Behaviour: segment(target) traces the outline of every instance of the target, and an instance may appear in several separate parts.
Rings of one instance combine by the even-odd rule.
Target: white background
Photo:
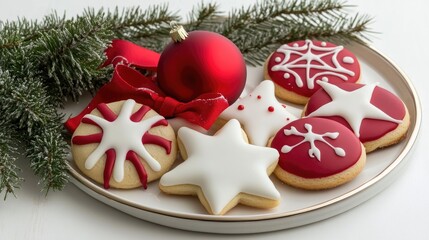
[[[397,239],[427,239],[429,207],[429,160],[424,148],[429,146],[427,126],[423,124],[413,157],[390,187],[380,193],[375,197],[348,212],[320,222],[298,228],[262,234],[231,236],[196,233],[172,229],[142,221],[118,211],[95,200],[70,184],[62,192],[52,192],[46,197],[37,184],[38,179],[33,176],[26,159],[21,159],[22,175],[26,180],[14,199],[12,195],[4,202],[0,200],[0,239],[128,239],[205,239],[224,238],[247,239],[261,238],[268,239]],[[371,26],[373,30],[380,33],[372,37],[372,45],[389,57],[403,69],[418,90],[425,114],[429,103],[427,91],[429,78],[426,74],[429,67],[428,51],[429,25],[428,2],[421,0],[401,1],[383,0],[376,1],[362,0],[347,2],[356,6],[354,10],[371,15],[376,19]],[[79,14],[88,6],[97,7],[131,6],[138,5],[146,7],[149,1],[128,0],[124,1],[80,0],[69,1],[51,0],[0,0],[0,20],[14,19],[18,17],[39,18],[55,9],[61,12],[66,11],[68,16]],[[163,1],[153,0],[149,3],[170,2],[170,8],[184,15],[201,0],[183,1]],[[233,1],[219,1],[223,10],[246,5],[254,1],[237,0]]]

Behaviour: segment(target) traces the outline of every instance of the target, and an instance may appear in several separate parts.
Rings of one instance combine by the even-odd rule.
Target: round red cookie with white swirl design
[[[282,181],[292,186],[310,190],[318,190],[332,188],[341,185],[355,178],[362,170],[366,161],[366,155],[364,147],[359,140],[348,128],[343,125],[331,120],[320,118],[303,118],[294,121],[281,128],[272,140],[270,146],[278,151],[280,155],[278,165],[275,171],[275,175]]]
[[[374,84],[366,84],[344,83],[336,85],[324,82],[319,82],[321,89],[312,96],[305,107],[303,112],[303,116],[327,118],[338,122],[351,129],[364,145],[367,153],[396,143],[403,139],[410,125],[410,117],[407,108],[400,98],[389,91]]]
[[[280,46],[277,50],[270,55],[266,61],[264,68],[264,73],[265,79],[270,79],[275,83],[276,89],[276,96],[282,99],[295,103],[305,105],[310,96],[320,88],[317,83],[318,80],[335,84],[346,82],[358,82],[360,77],[360,65],[355,55],[347,49],[342,46],[338,46],[332,43],[313,40],[302,40]]]
[[[101,103],[90,113],[84,116],[74,133],[71,140],[72,144],[71,148],[74,161],[79,169],[87,176],[95,181],[103,184],[106,189],[112,187],[124,189],[135,188],[140,186],[147,187],[147,183],[156,180],[169,170],[176,158],[177,152],[177,145],[174,131],[165,118],[147,106],[139,104],[130,99],[125,101],[114,102],[107,104]]]

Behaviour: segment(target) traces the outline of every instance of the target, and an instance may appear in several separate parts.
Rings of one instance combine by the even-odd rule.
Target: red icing
[[[240,105],[236,108],[239,110],[244,110],[244,105]]]
[[[104,172],[103,177],[104,184],[104,188],[106,189],[110,188],[110,181],[112,174],[116,157],[116,153],[114,149],[110,149],[106,151],[106,160]]]
[[[150,107],[143,105],[136,111],[136,112],[131,115],[130,119],[134,122],[138,122],[142,120],[143,118],[151,109]]]
[[[331,176],[347,169],[354,165],[362,155],[361,144],[357,137],[346,127],[334,121],[321,118],[304,118],[293,121],[278,131],[273,140],[271,146],[279,151],[279,166],[284,170],[295,175],[306,178],[319,178]],[[317,158],[309,156],[310,142],[305,142],[295,147],[287,153],[282,153],[281,149],[285,145],[292,146],[302,141],[305,137],[301,136],[291,135],[288,136],[283,133],[285,129],[289,130],[293,126],[300,132],[306,133],[307,131],[304,126],[306,123],[311,124],[313,133],[322,134],[329,132],[339,132],[338,138],[334,139],[326,137],[323,138],[333,146],[342,148],[345,152],[345,157],[337,155],[333,149],[327,144],[320,141],[315,141],[315,146],[320,150],[321,154],[320,162]]]
[[[114,121],[117,117],[117,115],[104,103],[100,103],[96,108],[105,119],[110,122]]]
[[[83,145],[93,143],[98,143],[101,141],[103,133],[96,133],[94,134],[83,136],[77,136],[73,137],[72,142],[74,144],[79,145]]]
[[[112,174],[116,157],[116,153],[114,149],[110,149],[105,152],[106,156],[106,160],[103,177],[104,185],[106,189],[110,188],[110,184],[109,184]],[[138,174],[142,184],[145,189],[147,188],[147,173],[142,163],[137,155],[134,151],[128,151],[125,159],[128,160],[133,164]],[[142,144],[154,144],[164,148],[167,154],[170,154],[172,145],[171,141],[156,135],[146,132],[142,137]],[[71,139],[73,144],[82,145],[101,142],[103,134],[102,132],[93,134],[80,136],[75,136]],[[107,104],[102,103],[97,106],[97,109],[106,120],[113,121],[117,118],[117,115],[109,108]],[[144,117],[151,109],[143,104],[137,111],[130,116],[130,119],[135,122],[141,121]],[[167,126],[169,122],[163,118],[152,125],[151,128],[159,126]],[[81,122],[84,123],[99,126],[94,121],[84,117]]]
[[[142,163],[135,152],[131,151],[128,151],[126,157],[126,159],[130,161],[134,166],[139,176],[139,178],[141,182],[144,189],[147,189],[147,173]]]
[[[259,95],[258,94],[257,99],[261,99],[261,96]]]
[[[298,87],[295,81],[295,78],[292,73],[288,79],[284,78],[285,71],[272,71],[271,68],[275,65],[280,64],[274,60],[279,57],[283,60],[285,56],[283,53],[275,51],[268,61],[267,67],[269,75],[273,81],[285,89],[296,93],[303,96],[309,97],[321,87],[316,82],[313,89],[308,89],[306,82],[306,71],[304,68],[294,69],[299,76],[303,79],[304,87]],[[343,67],[355,73],[354,76],[347,75],[347,82],[358,82],[360,75],[360,65],[355,55],[348,50],[344,48],[337,56],[338,63]],[[327,77],[329,82],[335,84],[343,83],[344,81],[340,77],[329,75],[321,75],[316,79],[320,80],[323,76]],[[334,63],[332,61],[332,53],[320,58],[330,66],[334,67]],[[342,62],[344,57],[351,57],[355,63],[350,64]],[[304,46],[306,41],[295,41],[286,45],[292,46],[296,43],[300,46]],[[310,72],[310,76],[314,76],[314,74],[326,71],[321,69],[312,69]],[[300,56],[292,53],[289,62],[296,60]],[[326,42],[326,48],[337,47],[333,43]],[[317,46],[321,46],[322,42],[313,40],[313,43]],[[320,51],[313,50],[312,53],[321,54]],[[300,61],[296,64],[305,64],[305,61]],[[300,53],[304,53],[308,50],[304,50]],[[312,64],[319,65],[319,64],[311,62]]]
[[[406,113],[405,107],[402,101],[395,95],[387,90],[377,86],[375,88],[370,102],[388,115],[395,119],[402,120]],[[378,139],[396,128],[399,124],[392,122],[383,120],[371,119],[363,119],[360,130],[360,139],[362,142],[366,142]],[[305,115],[307,115],[313,112],[323,105],[332,101],[330,97],[322,88],[309,99],[306,110]],[[363,86],[363,84],[347,83],[343,83],[336,86],[347,91],[353,91]],[[350,125],[341,116],[334,116],[330,117],[322,117],[336,121],[346,126],[351,129]],[[352,108],[354,103],[349,103]]]
[[[84,117],[85,118],[82,118],[81,122],[86,124],[95,125],[93,126],[98,126],[98,124],[92,120]]]
[[[153,128],[159,126],[168,126],[168,121],[166,119],[162,119],[158,121],[151,126]]]
[[[268,108],[269,113],[270,112],[274,112],[274,107],[270,106]]]
[[[172,142],[166,139],[149,133],[145,133],[142,139],[143,144],[154,144],[164,148],[167,154],[170,154],[171,150],[171,144]]]

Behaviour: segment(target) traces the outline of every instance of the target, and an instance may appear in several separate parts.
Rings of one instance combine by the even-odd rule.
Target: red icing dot
[[[269,106],[268,109],[269,112],[274,112],[274,107],[273,106]]]
[[[258,94],[257,99],[261,99],[261,96],[259,95]]]
[[[286,105],[284,104],[281,105],[283,106],[281,107],[286,108]]]
[[[290,121],[290,118],[286,118],[287,121]]]
[[[243,110],[244,109],[244,105],[240,105],[236,108],[239,110]]]

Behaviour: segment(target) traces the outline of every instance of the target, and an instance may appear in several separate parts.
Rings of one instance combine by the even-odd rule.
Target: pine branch
[[[15,190],[20,187],[20,185],[23,179],[19,177],[20,168],[15,164],[18,155],[16,134],[14,130],[13,125],[9,123],[4,117],[0,116],[0,192],[4,192],[4,199],[5,201],[9,193],[15,195]],[[2,76],[0,76],[0,81],[2,81]]]
[[[55,107],[51,102],[53,101],[48,96],[40,79],[31,79],[25,80],[13,78],[6,73],[1,73],[3,75],[0,88],[0,101],[2,104],[0,110],[0,116],[7,116],[8,120],[19,133],[18,137],[21,143],[24,143],[27,157],[30,159],[32,168],[36,174],[40,177],[46,191],[50,189],[61,189],[67,181],[66,168],[66,157],[68,150],[68,146],[61,134],[63,127],[61,121],[63,116],[57,112]]]
[[[172,21],[179,21],[180,19],[177,15],[170,12],[167,5],[150,6],[145,11],[138,7],[126,9],[124,9],[120,12],[117,7],[113,12],[108,12],[106,20],[107,21],[111,22],[112,28],[117,38],[123,38],[142,45],[153,50],[161,52],[169,35],[169,29],[170,31],[169,23]]]
[[[219,10],[219,5],[215,3],[205,3],[203,2],[197,6],[193,8],[189,14],[188,19],[186,24],[184,24],[184,28],[188,31],[199,30],[204,30],[213,31],[218,26],[220,21],[225,18]]]
[[[37,131],[28,142],[28,146],[33,146],[27,148],[27,156],[31,161],[30,166],[36,175],[40,176],[39,184],[43,184],[43,190],[47,193],[51,190],[62,190],[62,189],[68,181],[68,177],[66,173],[67,169],[67,166],[65,162],[69,151],[69,148],[61,133],[61,123],[57,117],[50,120],[47,125]]]
[[[240,33],[243,29],[263,30],[267,27],[273,27],[273,23],[282,24],[283,20],[289,22],[292,20],[312,18],[312,17],[316,16],[322,19],[338,18],[346,6],[344,3],[334,0],[319,0],[315,1],[305,0],[293,0],[289,1],[269,0],[258,2],[246,8],[236,9],[232,10],[223,24],[219,26],[218,32],[225,36],[233,36]]]
[[[0,51],[2,50],[14,48],[24,46],[30,43],[35,40],[42,35],[43,32],[51,31],[53,29],[60,30],[64,25],[65,21],[65,14],[61,16],[55,12],[48,15],[46,15],[40,23],[37,21],[30,21],[26,19],[19,19],[15,21],[0,22]]]
[[[249,65],[258,65],[262,64],[268,55],[280,45],[296,40],[307,39],[315,39],[331,41],[342,44],[352,41],[356,41],[362,43],[369,38],[365,35],[370,32],[368,26],[372,19],[367,16],[356,15],[355,17],[349,18],[344,11],[347,6],[343,2],[339,2],[334,0],[324,1],[301,1],[295,0],[287,2],[283,2],[274,0],[264,2],[255,4],[246,9],[233,10],[229,15],[228,20],[218,27],[218,31],[230,38],[240,49]]]
[[[10,41],[0,45],[10,51],[2,55],[9,54],[19,50],[10,46],[20,46],[27,50],[25,55],[33,62],[34,67],[31,74],[37,73],[43,79],[51,96],[55,96],[55,101],[59,106],[69,98],[76,102],[84,91],[96,92],[94,91],[109,79],[109,71],[97,68],[104,59],[103,51],[113,38],[127,38],[132,40],[145,42],[145,46],[154,49],[161,50],[164,45],[162,39],[167,39],[169,29],[167,23],[178,18],[170,13],[166,5],[162,5],[142,10],[137,7],[124,10],[120,13],[117,9],[112,12],[102,10],[96,11],[88,9],[80,16],[67,20],[63,17],[59,17],[54,13],[45,18],[39,27],[36,23],[25,21],[6,24],[3,29],[7,32],[12,32],[21,27],[26,30],[19,34],[19,41],[9,35]],[[4,69],[13,69],[10,64]],[[15,66],[20,66],[19,62]]]
[[[75,19],[67,20],[64,24],[63,29],[44,32],[34,43],[34,48],[31,52],[41,76],[43,76],[45,84],[51,96],[55,96],[55,101],[60,103],[65,102],[69,96],[73,101],[77,101],[80,95],[85,91],[89,91],[93,92],[108,79],[100,80],[104,77],[107,77],[106,71],[97,68],[103,60],[102,52],[114,35],[109,26],[104,23],[104,12],[87,11],[83,16],[79,16]]]
[[[354,17],[346,18],[346,17],[338,19],[329,26],[313,26],[312,32],[308,31],[306,37],[312,39],[316,38],[322,40],[327,40],[335,42],[341,44],[348,44],[351,40],[362,44],[366,44],[366,41],[371,41],[367,34],[375,33],[368,28],[373,19],[367,15],[360,15],[356,14]],[[317,29],[322,29],[325,27],[328,31],[317,31]]]

